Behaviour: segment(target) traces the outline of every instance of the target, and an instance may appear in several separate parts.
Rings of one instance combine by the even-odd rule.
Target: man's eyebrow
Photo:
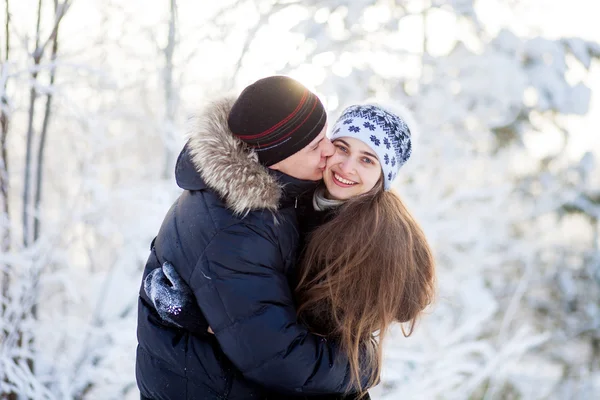
[[[321,142],[325,137],[325,135],[322,136],[322,137],[314,139],[313,142],[311,142],[309,146],[314,146]]]

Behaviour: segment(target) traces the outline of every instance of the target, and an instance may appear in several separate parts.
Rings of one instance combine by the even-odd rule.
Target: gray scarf
[[[313,197],[313,206],[316,211],[324,211],[332,208],[337,207],[344,203],[344,201],[338,200],[329,199],[325,197],[325,185],[320,185],[316,190]]]

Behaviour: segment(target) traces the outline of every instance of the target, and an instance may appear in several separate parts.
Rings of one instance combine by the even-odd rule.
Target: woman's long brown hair
[[[418,317],[425,307],[433,301],[435,289],[434,259],[423,231],[402,202],[398,195],[390,191],[384,191],[381,184],[369,192],[351,199],[340,206],[332,219],[319,227],[310,236],[301,265],[296,293],[298,301],[298,316],[314,332],[338,340],[350,360],[351,386],[347,389],[357,388],[361,394],[378,382],[382,364],[382,342],[391,323],[396,322],[407,323],[401,328],[405,336],[411,335]]]

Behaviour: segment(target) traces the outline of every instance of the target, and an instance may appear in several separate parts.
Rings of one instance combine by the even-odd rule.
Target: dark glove
[[[187,330],[197,335],[205,336],[209,335],[208,330],[209,326],[196,302],[195,296],[190,288],[176,271],[171,263],[165,262],[161,268],[157,268],[148,274],[144,281],[144,290],[146,294],[152,302],[157,312],[163,321],[170,325]]]

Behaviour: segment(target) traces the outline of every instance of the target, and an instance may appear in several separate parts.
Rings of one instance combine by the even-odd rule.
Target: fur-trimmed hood
[[[257,154],[231,133],[227,122],[228,116],[235,101],[234,97],[223,97],[208,104],[201,113],[190,119],[189,139],[177,162],[176,175],[178,185],[184,189],[198,189],[193,182],[201,180],[205,185],[219,194],[225,202],[227,207],[237,214],[244,214],[252,210],[265,209],[273,211],[277,210],[282,196],[282,186],[268,169],[259,163]]]

